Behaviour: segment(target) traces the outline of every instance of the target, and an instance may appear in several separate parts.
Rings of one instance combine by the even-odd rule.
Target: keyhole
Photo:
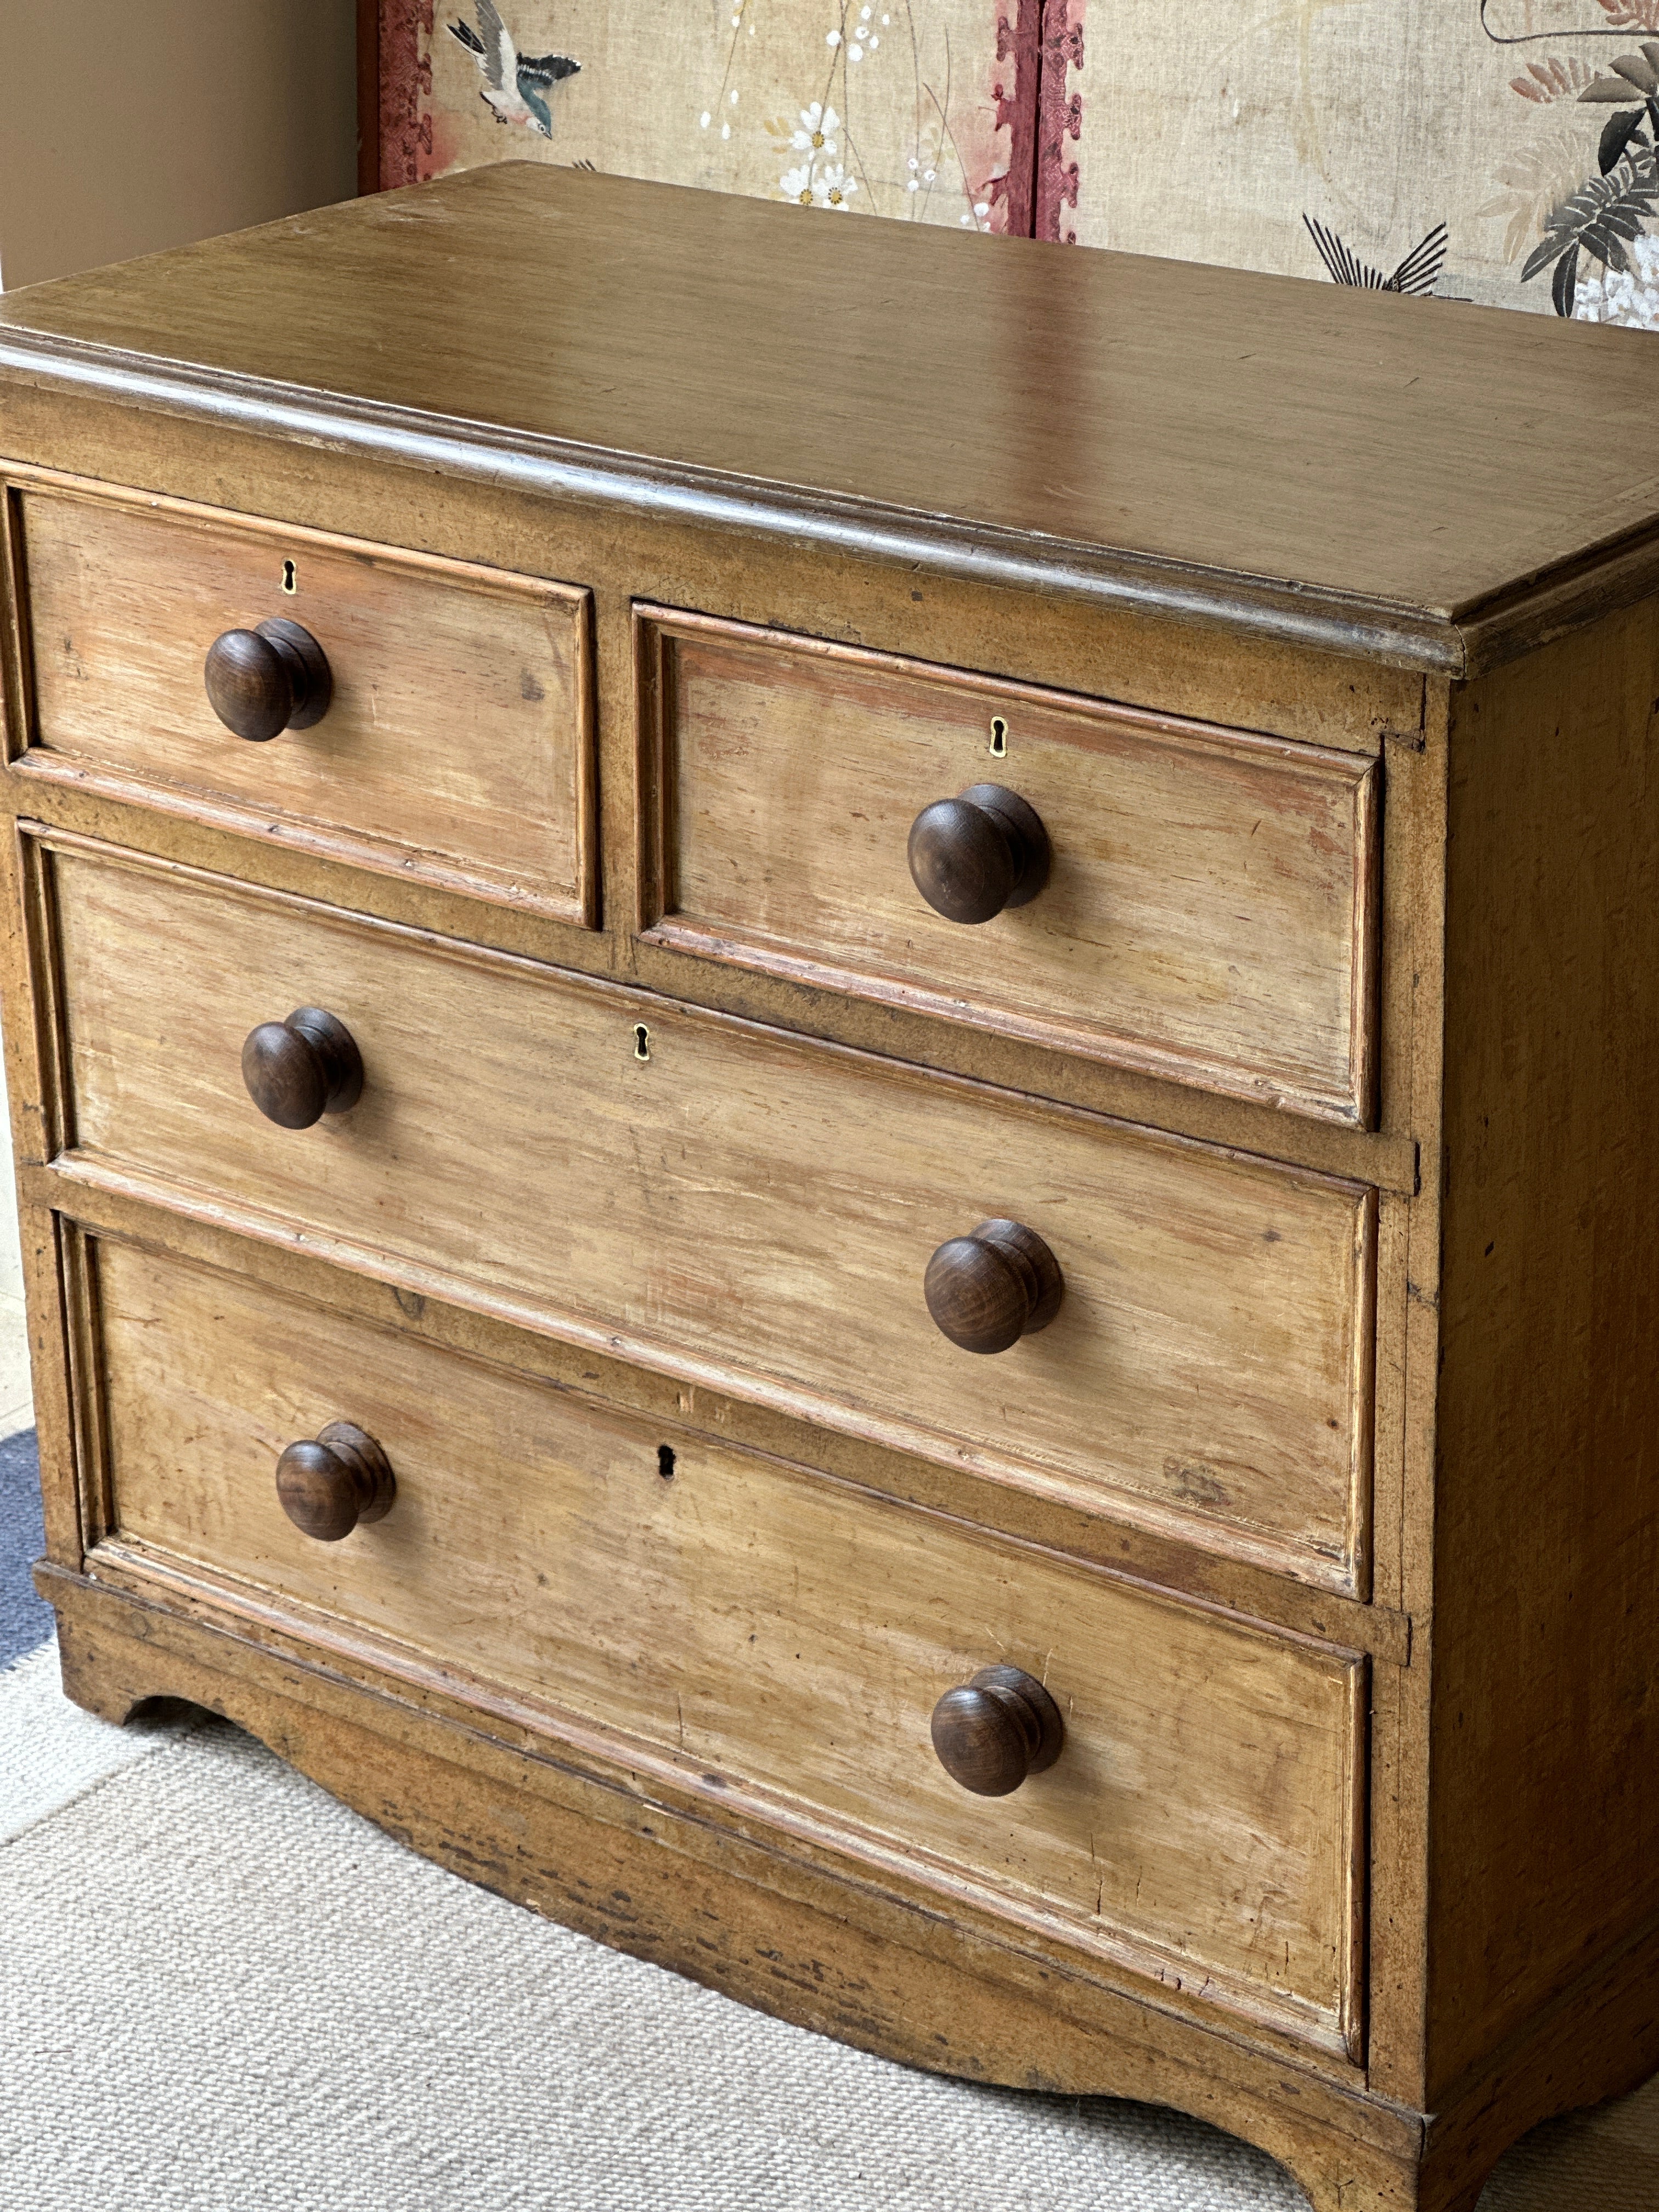
[[[1006,757],[1007,750],[1007,724],[1004,718],[996,715],[991,720],[988,750],[991,757],[998,758]]]
[[[676,1471],[676,1454],[672,1446],[664,1443],[658,1446],[658,1473],[664,1480],[672,1480]]]
[[[650,1058],[648,1026],[642,1023],[635,1026],[635,1058],[640,1061],[648,1061]]]
[[[297,590],[295,562],[289,558],[283,562],[282,591],[292,596]]]

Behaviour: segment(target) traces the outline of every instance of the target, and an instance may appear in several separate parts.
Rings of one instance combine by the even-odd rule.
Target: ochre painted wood
[[[1350,757],[1120,709],[797,638],[649,611],[641,651],[661,658],[655,689],[658,817],[642,809],[643,921],[684,949],[1004,1029],[1008,1034],[1357,1122],[1371,1114],[1379,775]],[[908,842],[924,811],[993,777],[1035,810],[1052,849],[1041,890],[974,927],[933,911],[915,886]]]
[[[1439,1784],[1431,1831],[1428,2079],[1431,2097],[1450,2090],[1589,1961],[1659,1912],[1659,1437],[1653,1415],[1659,1324],[1659,605],[1650,601],[1470,688],[1455,703],[1448,803],[1444,1220],[1440,1302],[1432,1754]]]
[[[735,521],[773,501],[787,531],[843,506],[847,532],[902,529],[906,546],[984,567],[1003,546],[1038,587],[1081,557],[1146,601],[1231,602],[1236,618],[1334,643],[1345,625],[1456,675],[1465,659],[1456,621],[1574,564],[1586,548],[1640,535],[1644,589],[1655,580],[1659,464],[1645,460],[1651,364],[1621,331],[1537,319],[1495,331],[1491,310],[1144,258],[836,219],[780,206],[536,165],[501,164],[151,258],[139,270],[90,272],[4,298],[0,325],[23,361],[44,362],[36,332],[72,339],[82,376],[93,346],[201,366],[202,378],[150,372],[175,408],[212,414],[216,385],[256,378],[237,411],[315,393],[316,430],[340,435],[356,410],[371,452],[425,437],[445,465],[505,473],[546,452],[548,484],[593,471],[617,498],[662,502],[618,457],[642,456]],[[1516,422],[1528,424],[1531,467],[1513,465]],[[557,283],[524,284],[525,266],[558,270]],[[1586,391],[1593,391],[1597,438],[1583,439]]]
[[[116,1531],[368,1626],[641,1743],[672,1764],[788,1799],[879,1862],[895,1850],[948,1892],[959,1884],[1137,1966],[1156,1983],[1198,1982],[1324,2044],[1347,2050],[1355,2036],[1356,1662],[1106,1584],[951,1525],[674,1430],[668,1440],[633,1417],[343,1322],[338,1316],[114,1244],[96,1247]],[[973,1804],[940,1768],[929,1741],[929,1716],[945,1690],[996,1658],[1037,1673],[1065,1713],[1066,1754],[1004,1806]],[[372,1434],[397,1474],[396,1505],[373,1526],[320,1546],[283,1517],[271,1476],[283,1445],[341,1414]]]
[[[1370,1445],[1375,1203],[1367,1191],[754,1030],[602,987],[86,848],[64,848],[53,862],[69,1024],[73,1141],[90,1162],[146,1170],[218,1201],[350,1246],[369,1267],[381,1253],[413,1260],[455,1291],[577,1337],[938,1458],[966,1462],[1350,1589],[1363,1577]],[[1053,1249],[1066,1293],[1051,1325],[993,1362],[966,1354],[939,1335],[923,1296],[927,1264],[940,1243],[986,1218],[1018,1218]],[[307,994],[324,999],[360,1046],[366,1073],[359,1104],[301,1133],[270,1128],[245,1096],[240,1052],[254,1017]],[[445,1036],[471,1039],[462,1064],[434,1045]]]
[[[189,507],[24,486],[19,497],[33,695],[28,768],[93,781],[116,777],[175,810],[210,811],[256,832],[279,820],[302,829],[319,850],[587,922],[595,919],[587,601],[584,590],[430,560]],[[333,695],[322,718],[252,745],[224,727],[204,684],[204,659],[222,635],[272,617],[307,624],[328,658]]]
[[[500,173],[100,274],[0,307],[3,1011],[52,1558],[71,1691],[117,1718],[152,1693],[229,1710],[420,1848],[587,1929],[792,2016],[921,2063],[1067,2090],[1163,2098],[1283,2156],[1325,2212],[1459,2212],[1516,2133],[1658,2063],[1650,1378],[1656,477],[1643,459],[1650,379],[1640,338],[1075,255],[902,241],[616,181]],[[113,1531],[102,1239],[763,1482],[766,1497],[845,1499],[835,1540],[923,1520],[952,1558],[995,1562],[997,1599],[1085,1589],[1090,1617],[1192,1623],[1347,1672],[1359,1856],[1346,1933],[1356,1970],[1340,2034],[1263,2004],[1268,1976],[1163,1983],[1042,1889],[1042,1908],[758,1783],[212,1561]],[[564,812],[525,786],[534,737],[467,769],[476,816],[433,780],[419,729],[367,824],[318,805],[314,785],[280,808],[191,775],[123,708],[104,725],[111,757],[54,751],[36,711],[49,633],[31,618],[31,512],[148,544],[233,541],[345,575],[419,664],[438,595],[556,610],[581,733]],[[822,834],[823,789],[857,752],[897,856],[918,814],[988,781],[1019,793],[1029,714],[1354,795],[1325,871],[1279,836],[1280,897],[1242,902],[1176,781],[1146,786],[1114,850],[1160,854],[1180,891],[1156,935],[1247,912],[1270,973],[1303,1000],[1268,1018],[1238,975],[1212,972],[1195,1046],[1095,1035],[1110,975],[1023,1014],[1002,973],[905,972],[919,927],[961,947],[1032,932],[1065,875],[1061,777],[1041,808],[1050,873],[1025,903],[970,926],[936,918],[895,856],[899,929],[869,868],[836,873],[869,814]],[[757,890],[753,852],[719,848],[777,941],[675,910],[682,648],[636,610],[699,609],[687,646],[757,653],[795,721],[781,777],[750,758],[786,866]],[[1013,1218],[1042,1236],[1066,1295],[1051,1326],[985,1359],[954,1352],[925,1317],[927,1258],[979,1221]],[[362,1039],[364,1087],[350,1110],[296,1133],[261,1121],[236,1068],[241,1041],[300,1005],[336,1008]],[[1010,731],[900,794],[896,764],[947,712],[1006,699]],[[275,1456],[352,1408],[270,1436],[263,1510],[316,1563],[395,1536],[399,1512],[326,1545],[289,1531]],[[211,724],[201,658],[225,626],[311,611],[216,609],[194,641],[192,714],[243,760],[280,759],[297,733],[245,744]],[[155,595],[117,584],[111,653],[167,640]],[[1001,1657],[964,1633],[913,1721]],[[514,1572],[475,1530],[483,1595],[471,1632],[508,1637],[488,1587]],[[842,653],[881,711],[850,729],[826,678]],[[1065,1755],[1001,1799],[929,1786],[1013,1819]],[[1163,1681],[1155,1648],[1125,1631],[1126,1669]]]
[[[322,1259],[313,1241],[233,1228],[172,1186],[65,1156],[54,1168],[22,1168],[19,1180],[26,1212],[60,1221],[66,1266],[85,1282],[80,1249],[87,1234],[166,1249],[208,1267],[404,1334],[438,1354],[455,1352],[539,1378],[556,1389],[580,1389],[640,1416],[647,1425],[691,1426],[736,1446],[815,1468],[872,1492],[951,1516],[1135,1583],[1155,1586],[1283,1627],[1295,1636],[1370,1655],[1378,1666],[1399,1672],[1410,1662],[1413,1622],[1386,1606],[1291,1580],[1249,1561],[1157,1535],[1091,1505],[1073,1505],[961,1464],[933,1462],[704,1384],[690,1383],[621,1355],[534,1331],[438,1292],[423,1272],[389,1261],[368,1273]],[[85,1522],[88,1543],[99,1541],[110,1524],[94,1511]],[[71,1291],[71,1317],[80,1328],[82,1291]]]

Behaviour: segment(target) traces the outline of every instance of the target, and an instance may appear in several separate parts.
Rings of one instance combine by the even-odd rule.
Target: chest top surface
[[[1659,566],[1659,451],[1651,434],[1659,354],[1632,332],[1166,261],[832,217],[740,198],[532,165],[503,165],[295,218],[0,299],[0,379],[27,375],[191,415],[333,435],[437,465],[802,532],[880,551],[946,542],[983,573],[1071,569],[1111,593],[1277,607],[1279,624],[1346,625],[1363,650],[1367,611],[1395,657],[1463,673],[1467,623],[1522,594],[1579,588],[1578,619],[1597,611],[1585,579],[1612,561]]]

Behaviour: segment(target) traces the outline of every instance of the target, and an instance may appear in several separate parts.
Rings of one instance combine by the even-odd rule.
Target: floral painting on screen
[[[1024,231],[1030,222],[1030,128],[1018,129],[1036,98],[1035,39],[1021,56],[1020,0],[453,0],[447,8],[410,0],[412,70],[390,165],[414,179],[506,158],[531,158],[755,195],[825,212],[923,222],[980,232]],[[1036,0],[1023,0],[1029,24],[1036,21]]]
[[[1061,119],[1063,190],[1039,234],[1133,251],[1659,328],[1659,0],[1060,0],[1072,33]],[[1042,109],[1054,100],[1045,18]]]
[[[1659,0],[381,0],[380,178],[394,184],[502,158],[526,157],[759,196],[828,215],[885,217],[1042,238],[1659,330]]]

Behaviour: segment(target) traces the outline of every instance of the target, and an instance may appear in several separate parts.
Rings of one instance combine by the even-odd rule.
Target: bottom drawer
[[[100,1322],[110,1484],[118,1534],[390,1638],[545,1706],[549,1723],[613,1733],[618,1754],[853,1853],[1341,2053],[1357,2055],[1363,1661],[1271,1634],[811,1472],[683,1431],[179,1258],[103,1237],[91,1246]],[[935,1701],[987,1663],[1013,1663],[1046,1683],[1065,1720],[1060,1757],[1006,1797],[975,1797],[946,1775],[929,1739]],[[392,1509],[337,1542],[307,1537],[283,1515],[273,1478],[277,1454],[340,1419],[378,1438],[396,1476]]]

